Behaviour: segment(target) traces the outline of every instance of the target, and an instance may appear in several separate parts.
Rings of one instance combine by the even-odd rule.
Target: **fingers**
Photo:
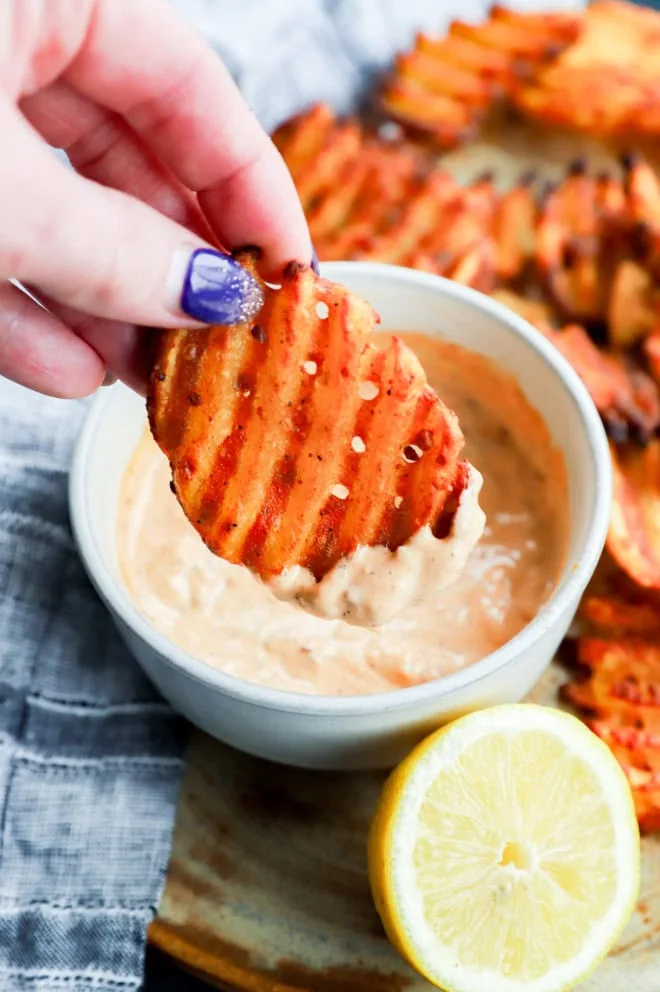
[[[50,312],[96,352],[109,374],[120,379],[141,395],[145,392],[148,372],[148,361],[147,348],[149,331],[129,323],[93,317],[74,308],[64,305],[49,297],[43,295],[39,297]]]
[[[251,317],[261,308],[262,294],[258,283],[232,259],[206,247],[195,235],[134,198],[83,179],[57,161],[15,108],[0,98],[0,130],[6,142],[0,161],[0,277],[13,276],[66,305],[96,316],[146,326],[197,326],[201,322],[231,323]],[[181,310],[182,298],[191,319],[185,320]]]
[[[34,390],[53,396],[67,398],[86,396],[95,390],[103,380],[105,372],[104,364],[92,347],[78,337],[56,317],[46,311],[19,289],[8,283],[0,284],[0,374]]]
[[[292,259],[309,262],[310,248],[307,226],[291,177],[278,152],[245,104],[231,77],[211,49],[170,9],[152,0],[98,0],[96,13],[81,50],[66,72],[67,81],[94,101],[122,115],[186,187],[199,192],[199,200],[221,242],[231,248],[246,244],[257,244],[263,247],[265,268],[273,272]]]
[[[118,114],[109,111],[85,97],[64,81],[59,80],[24,99],[18,104],[23,114],[49,144],[65,150],[73,165],[80,174],[99,183],[128,193],[180,224],[193,230],[201,237],[212,242],[216,239],[193,193],[183,187]]]

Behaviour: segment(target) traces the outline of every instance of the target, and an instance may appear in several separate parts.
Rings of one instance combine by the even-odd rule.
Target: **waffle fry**
[[[588,172],[584,161],[578,160],[572,165],[566,178],[546,195],[537,229],[535,249],[538,268],[556,305],[568,319],[588,323],[603,319],[607,311],[609,276],[614,261],[609,230],[600,208],[601,186]]]
[[[497,201],[492,175],[488,173],[479,178],[472,186],[462,191],[454,185],[442,199],[434,197],[433,222],[401,261],[407,265],[444,275],[458,282],[489,293],[495,286],[495,246],[488,233],[492,227]],[[399,240],[395,230],[389,235]]]
[[[656,382],[660,384],[660,329],[654,329],[645,338],[643,344],[643,352],[650,372]]]
[[[341,122],[327,104],[319,103],[285,123],[273,133],[272,139],[287,163],[304,209],[309,212],[319,196],[336,187],[338,177],[351,177],[363,143],[363,133],[360,124],[353,118]]]
[[[415,49],[396,56],[395,67],[396,79],[403,83],[408,83],[422,91],[431,94],[438,94],[462,103],[467,108],[485,108],[490,104],[496,92],[494,85],[486,76],[475,74],[450,62],[442,62],[431,53]]]
[[[493,289],[495,281],[495,250],[492,241],[486,237],[479,241],[474,243],[446,272],[447,277],[460,284],[465,285],[484,293],[490,293]]]
[[[531,298],[525,297],[505,288],[497,288],[490,295],[499,302],[506,306],[533,325],[550,335],[556,322],[556,317],[550,304],[544,299]]]
[[[306,168],[319,152],[336,127],[337,121],[335,113],[327,103],[317,103],[284,123],[271,136],[274,143],[285,159],[295,181],[297,181],[302,170]]]
[[[408,260],[410,253],[424,247],[440,228],[449,205],[455,203],[459,192],[457,185],[448,173],[440,169],[436,169],[415,181],[408,187],[406,197],[392,207],[379,232],[371,237],[365,237],[362,244],[354,247],[349,256],[355,259],[368,259],[401,264]]]
[[[619,177],[615,177],[608,172],[601,172],[596,177],[596,196],[600,220],[604,230],[611,236],[618,234],[625,225],[628,211],[628,205],[626,193],[624,186]]]
[[[345,258],[352,243],[358,243],[365,234],[371,234],[379,223],[379,215],[384,216],[389,206],[399,203],[418,169],[417,158],[406,149],[401,150],[365,141],[356,159],[347,162],[334,183],[316,201],[306,212],[311,236],[321,258],[326,259],[338,250]]]
[[[657,326],[660,315],[660,292],[650,273],[633,260],[625,259],[617,266],[610,289],[610,296],[607,309],[608,325],[608,338],[617,349],[627,349],[645,337]]]
[[[542,208],[536,234],[536,260],[549,292],[564,315],[588,324],[607,321],[609,342],[616,348],[626,349],[645,337],[657,325],[660,312],[660,291],[653,272],[660,259],[660,184],[646,163],[638,157],[626,156],[626,185],[608,174],[591,178],[583,161],[576,162],[563,182],[549,193]]]
[[[536,229],[538,213],[538,206],[531,185],[535,177],[531,173],[522,177],[518,184],[499,198],[493,217],[493,233],[496,249],[495,271],[499,280],[510,281],[521,275],[534,253],[536,241]]]
[[[617,636],[623,634],[634,634],[646,637],[660,637],[660,600],[649,595],[624,596],[616,593],[588,595],[581,604],[579,614],[581,619],[610,636]]]
[[[633,798],[638,822],[642,833],[649,833],[660,829],[660,788],[657,775],[653,773],[641,773],[637,769],[633,775],[629,769],[627,775],[633,791]]]
[[[578,640],[578,665],[588,677],[583,680],[567,685],[564,694],[569,701],[592,713],[607,717],[617,716],[624,717],[633,715],[631,710],[646,706],[657,708],[657,714],[651,714],[657,718],[660,733],[660,644],[629,636],[615,640],[593,637],[583,637]]]
[[[512,10],[501,4],[493,4],[490,9],[490,17],[493,22],[508,24],[511,28],[520,28],[524,33],[531,32],[537,34],[536,47],[536,58],[546,58],[572,44],[579,38],[583,28],[583,16],[568,12],[522,13]]]
[[[645,833],[660,828],[660,732],[644,728],[644,717],[636,716],[636,723],[643,726],[618,725],[606,720],[588,720],[587,724],[610,748],[619,762],[630,784],[640,829]]]
[[[626,176],[625,180],[628,221],[630,228],[631,249],[639,263],[649,270],[656,278],[660,275],[660,180],[644,159],[637,155],[626,155],[623,160]]]
[[[379,104],[386,114],[412,130],[424,133],[442,147],[451,147],[467,140],[477,131],[485,113],[505,94],[512,89],[517,78],[531,71],[533,66],[557,55],[579,36],[583,18],[567,14],[533,15],[517,14],[496,4],[487,21],[478,26],[454,21],[446,38],[438,40],[419,34],[412,50],[398,56],[393,71],[383,83]]]
[[[617,451],[613,446],[611,451],[614,477],[613,510],[607,541],[608,550],[621,569],[625,572],[642,588],[660,589],[660,446],[660,441],[654,441],[643,449],[635,448]]]
[[[405,203],[418,194],[422,185],[419,175],[419,162],[409,151],[375,144],[365,146],[360,159],[364,169],[357,190],[349,190],[350,201],[346,203],[346,186],[343,191],[336,187],[321,200],[310,214],[310,229],[316,230],[326,203],[341,199],[346,205],[341,228],[314,238],[319,256],[322,260],[354,258],[359,251],[367,250],[371,240],[384,230],[400,222]],[[444,178],[438,181],[438,190],[449,187],[449,177],[443,173]]]
[[[589,727],[610,747],[625,773],[631,786],[640,828],[647,831],[660,828],[660,643],[636,636],[627,631],[614,639],[598,637],[583,637],[578,640],[578,677],[564,685],[561,692],[563,699],[582,712]]]
[[[617,0],[598,0],[588,7],[583,19],[583,31],[550,65],[538,67],[531,81],[521,84],[513,93],[515,105],[528,114],[552,123],[574,127],[582,131],[599,135],[657,135],[660,131],[660,66],[656,57],[660,40],[660,14]]]
[[[660,424],[660,399],[656,385],[640,370],[628,368],[622,357],[600,350],[580,325],[570,325],[559,331],[546,327],[541,329],[569,362],[584,382],[611,436],[617,441],[624,441],[632,436],[645,442],[649,440]]]
[[[476,42],[451,32],[442,38],[433,38],[422,33],[417,34],[414,51],[432,58],[441,67],[446,65],[459,67],[491,87],[491,92],[494,96],[504,92],[509,88],[515,76],[515,67],[507,52],[487,48]]]
[[[478,26],[454,21],[449,30],[449,34],[471,41],[483,47],[505,53],[518,67],[519,73],[527,62],[532,65],[555,57],[566,47],[574,43],[582,31],[583,20],[581,16],[568,13],[533,14],[516,12],[496,3],[491,9],[489,20]]]
[[[153,367],[148,402],[152,432],[172,464],[174,489],[182,507],[211,550],[230,561],[247,565],[263,578],[278,576],[288,565],[303,565],[319,579],[360,545],[385,545],[394,550],[427,523],[443,531],[468,480],[467,463],[458,461],[463,439],[456,419],[427,384],[421,365],[397,337],[381,348],[371,339],[376,316],[371,307],[338,285],[319,279],[307,266],[289,265],[279,291],[264,286],[266,302],[258,324],[161,333]],[[247,255],[241,260],[256,273],[254,259]]]
[[[472,108],[447,95],[430,91],[422,86],[405,79],[392,76],[387,79],[381,97],[381,106],[388,116],[412,130],[425,133],[439,146],[447,149],[463,143],[475,136],[483,119],[482,109]]]

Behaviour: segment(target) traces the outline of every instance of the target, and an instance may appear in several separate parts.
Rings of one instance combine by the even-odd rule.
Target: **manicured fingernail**
[[[312,247],[312,253],[311,266],[314,272],[318,275],[320,275],[319,262],[317,254],[316,249]]]
[[[110,371],[106,371],[104,378],[101,384],[102,387],[110,386],[117,382],[117,376]]]
[[[258,313],[264,302],[263,291],[258,281],[232,257],[212,249],[202,248],[194,251],[190,256],[185,274],[180,302],[181,310],[190,317],[205,323],[228,324],[242,323],[251,319]]]

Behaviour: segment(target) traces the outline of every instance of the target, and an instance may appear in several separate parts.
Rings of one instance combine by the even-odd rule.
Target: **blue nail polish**
[[[194,319],[207,323],[224,324],[242,323],[253,318],[263,306],[264,298],[261,286],[252,275],[230,256],[211,249],[202,248],[192,252],[185,276],[180,305],[183,312]]]
[[[313,246],[312,249],[311,267],[318,276],[320,273],[318,256],[316,250]]]

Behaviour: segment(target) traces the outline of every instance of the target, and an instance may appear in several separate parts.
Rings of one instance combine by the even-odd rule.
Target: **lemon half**
[[[466,716],[443,728],[419,745],[388,779],[369,836],[369,874],[376,905],[391,941],[414,968],[436,985],[457,992],[561,992],[584,978],[607,952],[631,914],[638,893],[640,850],[638,829],[629,786],[611,751],[576,718],[556,710],[524,704],[497,707]]]

